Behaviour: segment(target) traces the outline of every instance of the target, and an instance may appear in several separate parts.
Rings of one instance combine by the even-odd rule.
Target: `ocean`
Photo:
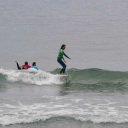
[[[128,0],[46,0],[0,0],[0,70],[0,128],[80,128],[128,128],[128,46]],[[57,62],[57,58],[58,52],[62,44],[66,44],[65,53],[72,59],[70,60],[66,58],[67,71],[68,77],[62,77],[57,75],[62,67]],[[23,70],[17,70],[15,61],[18,61],[21,66],[26,61],[28,61],[30,65],[34,62],[36,62],[39,69],[38,71],[33,69]]]

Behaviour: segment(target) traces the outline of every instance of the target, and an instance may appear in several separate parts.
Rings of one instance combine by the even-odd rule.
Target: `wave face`
[[[128,91],[128,72],[113,71],[109,71],[100,69],[85,69],[81,70],[77,69],[69,69],[66,73],[70,76],[67,78],[66,79],[57,75],[60,69],[56,69],[50,73],[39,70],[39,71],[34,70],[34,69],[18,71],[20,70],[8,70],[0,69],[0,79],[2,83],[9,82],[13,83],[16,82],[21,82],[26,84],[43,85],[63,84],[67,83],[67,87],[69,84],[70,88],[77,89],[85,89],[85,91],[98,91],[102,92],[102,91],[106,92],[117,91]]]
[[[108,92],[115,91],[113,92],[120,91],[128,91],[128,72],[112,71],[105,70],[99,69],[85,69],[81,70],[77,69],[69,69],[67,72],[70,77],[71,75],[70,86],[74,89],[84,89],[84,91],[100,91],[100,92],[104,91]],[[59,72],[59,69],[57,69],[52,72],[55,73]]]
[[[76,89],[87,91],[91,91],[96,92],[94,91],[105,92],[127,92],[128,90],[128,72],[113,71],[109,71],[100,69],[86,69],[82,70],[76,69],[69,69],[66,73],[70,76],[66,78],[57,75],[60,69],[56,69],[53,71],[48,73],[40,70],[38,71],[34,69],[26,70],[18,71],[20,70],[8,70],[0,69],[0,79],[3,84],[7,82],[15,83],[17,82],[21,82],[25,84],[44,85],[48,85],[65,84],[66,82],[66,86],[70,86],[70,89],[78,90]]]
[[[127,80],[128,76],[128,72],[112,71],[105,70],[99,69],[82,69],[84,70],[76,69],[71,69],[67,70],[68,75],[70,75],[71,76],[73,81],[76,82],[76,81],[80,82],[84,81],[82,82],[86,82],[88,80],[92,80],[105,81],[109,81],[107,80],[112,81],[120,81]],[[57,69],[52,72],[53,73],[55,74],[59,72],[59,69]]]

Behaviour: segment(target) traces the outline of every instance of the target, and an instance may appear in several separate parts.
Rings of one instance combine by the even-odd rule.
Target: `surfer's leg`
[[[61,59],[57,59],[58,63],[63,67],[62,62],[62,60]],[[60,75],[63,71],[63,68],[62,68],[60,72]]]
[[[60,59],[57,60],[63,68],[61,69],[60,74],[63,73],[65,73],[66,66],[64,62]]]
[[[65,73],[66,67],[65,63],[62,61],[61,64],[63,68],[62,67],[61,73]]]
[[[17,65],[18,70],[22,70],[21,69],[17,61],[15,61]]]
[[[66,67],[65,63],[64,62],[63,69],[63,73],[65,73]]]

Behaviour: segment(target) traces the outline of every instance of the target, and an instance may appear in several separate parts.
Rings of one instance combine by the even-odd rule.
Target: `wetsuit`
[[[64,61],[63,55],[70,59],[66,54],[65,54],[63,49],[60,49],[57,59],[58,63],[63,67],[60,72],[60,74],[63,73],[65,73],[66,68],[66,64],[61,60],[63,59]]]
[[[25,64],[20,67],[18,63],[16,63],[17,65],[18,70],[25,69],[27,69],[31,67],[27,64]],[[22,68],[21,69],[21,67],[22,67]]]
[[[38,70],[38,67],[36,66],[31,66],[31,68],[34,68]]]

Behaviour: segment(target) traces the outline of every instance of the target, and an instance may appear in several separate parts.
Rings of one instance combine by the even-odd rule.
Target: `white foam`
[[[101,113],[94,113],[83,111],[82,111],[79,109],[75,110],[66,108],[67,109],[59,109],[59,110],[54,108],[54,110],[50,109],[52,108],[47,108],[50,110],[43,110],[40,108],[46,108],[46,106],[45,105],[41,105],[37,104],[37,105],[28,106],[20,108],[16,111],[11,111],[7,114],[4,115],[0,117],[0,124],[3,125],[7,125],[19,123],[28,123],[35,122],[40,120],[44,121],[52,117],[57,117],[61,116],[75,118],[76,120],[85,121],[91,121],[95,123],[103,123],[110,122],[123,123],[128,122],[128,116],[124,115],[114,115],[104,114],[100,112]],[[57,106],[56,106],[57,108],[59,107]]]
[[[53,102],[47,103],[37,103],[30,105],[25,105],[20,102],[18,106],[8,105],[10,104],[2,104],[4,105],[0,106],[1,110],[3,107],[3,114],[0,115],[0,125],[6,125],[24,123],[29,123],[36,122],[40,120],[44,121],[53,117],[61,117],[59,116],[74,118],[74,119],[86,122],[87,121],[91,121],[94,123],[105,123],[109,122],[114,123],[124,123],[128,122],[128,115],[127,110],[123,112],[116,107],[109,106],[107,103],[106,106],[104,106],[104,109],[100,109],[103,107],[99,104],[92,105],[90,101],[90,103],[88,102],[89,107],[85,107],[83,101],[79,101],[81,105],[84,105],[83,107],[81,107],[76,103],[73,100],[67,99],[67,102],[63,102],[63,101],[61,98],[59,102],[57,97],[51,97]]]
[[[39,70],[38,71],[33,69],[25,70],[8,70],[0,69],[0,73],[6,76],[6,79],[11,82],[15,82],[19,81],[29,84],[43,85],[56,84],[62,84],[65,82],[61,80],[59,76],[51,74],[51,73],[46,72]]]

